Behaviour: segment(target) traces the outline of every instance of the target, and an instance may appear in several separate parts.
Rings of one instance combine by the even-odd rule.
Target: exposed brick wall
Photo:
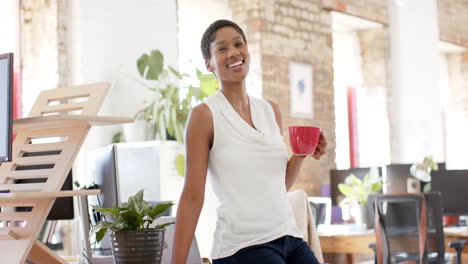
[[[363,81],[361,90],[369,101],[374,103],[375,111],[385,111],[388,113],[391,106],[391,97],[389,65],[389,50],[388,27],[363,30],[357,32],[360,44],[361,54],[361,69]],[[386,150],[390,155],[391,151],[391,144],[385,145],[385,138],[384,128],[381,124],[372,126],[368,126],[369,122],[373,122],[358,115],[358,121],[365,122],[367,126],[364,133],[373,133],[380,135],[379,142],[379,149],[380,153],[379,157],[375,157],[374,151],[377,149],[360,151],[360,156],[361,166],[367,166],[377,163],[377,159],[380,164],[388,162],[386,155]],[[385,121],[385,115],[378,118]]]
[[[468,47],[468,14],[467,16],[468,8],[468,1],[464,0],[437,0],[439,20],[439,25],[440,39],[445,41],[454,43],[463,46]]]
[[[57,59],[58,65],[58,87],[63,87],[71,85],[72,74],[69,73],[72,72],[70,65],[69,44],[67,40],[67,37],[70,24],[69,20],[70,18],[70,11],[71,5],[70,1],[66,0],[57,0],[58,9],[57,16],[57,43],[58,55]]]
[[[468,27],[464,26],[468,24],[468,17],[465,12],[468,12],[468,2],[464,0],[437,0],[439,31],[440,39],[445,41],[454,43],[468,47]],[[385,24],[389,24],[389,16],[387,8],[388,0],[321,0],[324,8],[337,11],[375,21]]]
[[[332,10],[356,16],[385,24],[389,24],[388,23],[387,0],[321,0],[323,7]]]
[[[386,90],[388,85],[388,76],[389,74],[388,69],[389,45],[387,27],[382,28],[358,31],[358,35],[360,42],[362,61],[363,84],[363,88],[367,89],[369,93],[371,93],[376,90]]]
[[[309,195],[320,195],[320,189],[323,184],[329,183],[329,169],[335,167],[335,133],[333,78],[331,36],[331,19],[328,11],[322,9],[321,3],[317,0],[299,1],[276,0],[258,1],[230,0],[233,19],[245,27],[249,45],[258,45],[257,54],[252,54],[260,59],[262,71],[260,77],[263,84],[263,98],[270,100],[278,104],[283,116],[283,132],[287,146],[289,146],[287,127],[291,125],[303,125],[318,126],[322,128],[328,140],[328,152],[319,162],[310,158],[305,161],[302,171],[294,187],[306,190]],[[314,119],[292,118],[289,113],[290,105],[289,100],[289,65],[290,61],[311,64],[313,68],[313,91]]]
[[[330,143],[327,156],[319,162],[308,160],[305,164],[301,174],[294,188],[303,188],[311,195],[319,194],[320,185],[328,183],[328,169],[335,167],[335,154],[333,150],[335,145],[334,129],[335,125],[333,95],[333,83],[331,21],[328,11],[333,10],[386,24],[389,20],[387,1],[377,0],[255,0],[230,0],[233,18],[243,26],[247,35],[254,59],[260,61],[260,71],[256,77],[261,80],[264,98],[276,102],[283,113],[285,141],[288,141],[286,127],[295,124],[322,126]],[[383,29],[359,32],[362,52],[362,69],[364,80],[364,86],[371,94],[377,89],[386,89],[388,97],[387,105],[391,107],[390,77],[387,64],[389,52],[387,27]],[[314,71],[314,120],[292,118],[289,114],[289,89],[288,68],[291,61],[307,63],[312,64]],[[468,24],[468,18],[462,10],[468,10],[468,4],[461,0],[438,0],[440,32],[441,39],[451,42],[466,45],[464,38],[468,38],[468,30],[462,26]]]
[[[28,114],[40,90],[49,89],[57,87],[58,81],[58,65],[57,60],[58,56],[57,41],[57,16],[58,8],[57,1],[33,0],[25,0],[20,2],[21,14],[21,47],[22,89],[23,114]]]

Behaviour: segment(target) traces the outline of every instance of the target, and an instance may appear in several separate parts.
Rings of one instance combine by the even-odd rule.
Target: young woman
[[[281,115],[277,104],[250,97],[246,92],[246,84],[245,79],[249,71],[250,57],[246,39],[242,29],[232,21],[217,20],[207,28],[201,40],[201,49],[208,70],[214,73],[221,85],[221,90],[207,99],[192,110],[186,129],[186,180],[177,211],[176,226],[172,264],[185,264],[201,210],[203,205],[207,172],[209,170],[214,191],[220,203],[212,251],[213,264],[253,264],[318,263],[311,249],[302,238],[302,234],[296,226],[292,212],[288,203],[286,193],[295,182],[305,156],[293,156],[289,159],[282,135]],[[325,153],[326,143],[325,137],[321,135],[319,145],[313,156],[317,160]]]

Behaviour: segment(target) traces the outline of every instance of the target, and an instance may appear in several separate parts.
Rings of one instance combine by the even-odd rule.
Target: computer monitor
[[[47,217],[47,220],[69,220],[74,219],[74,210],[73,197],[60,197],[62,198],[57,198],[52,208]],[[68,190],[72,190],[73,188],[72,170],[70,170],[62,187],[62,191]],[[15,180],[15,184],[25,184],[38,183],[46,181],[48,179],[42,178],[38,179],[25,179]],[[50,168],[51,165],[30,165],[26,167],[28,168],[18,167],[17,166],[16,170],[21,170],[28,169],[26,170],[45,169]],[[53,155],[57,154],[56,151],[46,151],[38,153],[41,155]],[[36,153],[24,153],[23,156],[24,157],[38,156]],[[28,211],[28,209],[26,208],[19,207],[15,210],[20,211]]]
[[[442,206],[444,215],[468,215],[468,170],[438,170],[431,173],[431,191],[436,192],[440,192],[442,196]]]
[[[386,193],[404,193],[408,192],[409,185],[410,183],[407,179],[415,179],[410,173],[410,169],[413,164],[390,164],[385,167],[386,173],[386,178],[385,180],[389,183],[386,187]],[[446,168],[445,163],[438,163],[438,171],[445,171]],[[421,182],[420,186],[419,191],[423,190],[425,183]],[[430,173],[432,175],[436,170]]]
[[[0,54],[0,163],[5,162],[10,162],[12,159],[12,125],[13,113],[12,109],[13,87],[13,53],[8,53],[6,54]]]
[[[385,167],[386,173],[386,180],[389,184],[386,185],[386,193],[404,193],[408,192],[408,179],[414,178],[410,174],[410,168],[413,164],[390,164]]]

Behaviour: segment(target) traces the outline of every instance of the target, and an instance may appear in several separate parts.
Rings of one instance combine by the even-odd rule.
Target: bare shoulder
[[[271,105],[273,109],[275,114],[275,118],[279,128],[282,133],[282,117],[281,112],[278,105],[275,103],[269,100],[267,100]]]
[[[200,139],[200,137],[209,139],[211,141],[213,134],[213,117],[211,111],[207,105],[202,103],[193,108],[191,112],[187,123],[186,134],[187,139],[194,137]]]
[[[197,119],[197,121],[206,122],[212,123],[212,114],[210,109],[209,108],[205,103],[202,103],[196,106],[191,110],[190,119]]]

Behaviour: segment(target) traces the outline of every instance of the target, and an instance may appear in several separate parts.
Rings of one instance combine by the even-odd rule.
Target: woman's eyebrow
[[[225,41],[220,41],[216,42],[213,46],[221,45],[225,43]],[[232,38],[233,40],[242,39],[242,37],[240,36],[236,36]]]
[[[224,41],[218,41],[220,42],[216,42],[214,45],[214,46],[221,45],[225,43]]]

